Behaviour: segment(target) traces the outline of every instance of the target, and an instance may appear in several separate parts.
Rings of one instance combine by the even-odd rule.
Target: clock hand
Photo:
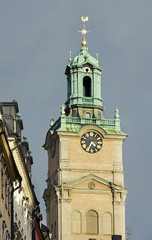
[[[92,141],[91,142],[93,146],[95,146],[97,145]]]
[[[92,144],[92,143],[91,141],[88,148],[90,149],[90,148]]]
[[[88,148],[89,148],[89,151],[91,146],[91,145],[96,146],[94,142],[92,141],[91,141]]]

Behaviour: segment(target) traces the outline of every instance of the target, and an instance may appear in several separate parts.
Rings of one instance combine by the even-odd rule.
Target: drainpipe
[[[113,212],[113,224],[112,229],[113,227],[112,234],[115,235],[115,211],[114,206],[115,208],[114,197],[114,187],[113,189],[112,184],[110,181],[110,186],[112,194],[112,198]]]

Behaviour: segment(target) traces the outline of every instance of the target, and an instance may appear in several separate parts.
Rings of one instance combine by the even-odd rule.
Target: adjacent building
[[[33,164],[33,160],[31,154],[29,150],[29,145],[25,137],[21,138],[21,132],[23,129],[23,123],[20,117],[18,104],[15,100],[11,102],[2,102],[1,105],[2,112],[1,117],[5,126],[7,138],[8,147],[10,152],[10,156],[11,156],[17,169],[17,172],[13,179],[12,191],[11,198],[7,191],[8,187],[5,187],[5,180],[3,179],[3,188],[1,187],[3,195],[9,196],[6,198],[2,201],[7,209],[9,216],[9,207],[8,207],[10,200],[8,200],[8,197],[11,199],[12,206],[11,211],[12,224],[11,235],[11,239],[20,240],[28,240],[32,239],[32,227],[33,229],[32,214],[34,209],[39,203],[37,200],[34,190],[34,186],[32,185],[31,176],[31,165]],[[3,166],[4,169],[2,174],[1,172],[1,179],[3,173],[3,178],[6,178],[10,181],[8,177],[6,177],[6,170]],[[19,172],[20,178],[20,182],[15,181],[17,177]]]
[[[12,205],[13,203],[12,198],[15,191],[14,185],[19,186],[21,182],[21,178],[15,163],[9,144],[7,139],[6,132],[5,124],[3,124],[2,119],[2,109],[0,106],[0,239],[2,240],[6,239],[7,240],[11,239],[12,232],[13,228]]]
[[[86,35],[85,22],[89,19],[81,17],[84,24],[83,33],[82,47],[79,54],[72,60],[70,52],[69,62],[65,72],[67,79],[67,101],[62,106],[60,118],[55,122],[51,121],[51,127],[47,133],[44,147],[48,153],[48,166],[47,187],[44,192],[44,198],[46,206],[47,218],[47,223],[52,233],[52,239],[57,240],[112,240],[120,239],[125,240],[125,202],[127,191],[124,184],[124,176],[122,154],[123,141],[126,139],[127,135],[122,132],[120,125],[119,112],[117,107],[113,119],[108,119],[104,118],[103,113],[104,109],[101,94],[101,79],[102,69],[99,64],[98,55],[95,58],[90,55],[86,46],[85,33]]]

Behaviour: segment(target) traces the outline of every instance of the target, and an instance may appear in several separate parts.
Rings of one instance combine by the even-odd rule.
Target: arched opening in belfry
[[[87,97],[91,97],[91,78],[87,76],[86,75],[83,79],[83,96]]]

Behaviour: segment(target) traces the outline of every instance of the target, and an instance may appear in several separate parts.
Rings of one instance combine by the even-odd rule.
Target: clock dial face
[[[81,145],[84,150],[89,153],[95,153],[99,151],[101,149],[102,145],[102,139],[99,134],[98,134],[95,132],[91,131],[86,133],[81,137]]]
[[[56,142],[53,140],[51,143],[51,157],[54,158],[56,150]]]

